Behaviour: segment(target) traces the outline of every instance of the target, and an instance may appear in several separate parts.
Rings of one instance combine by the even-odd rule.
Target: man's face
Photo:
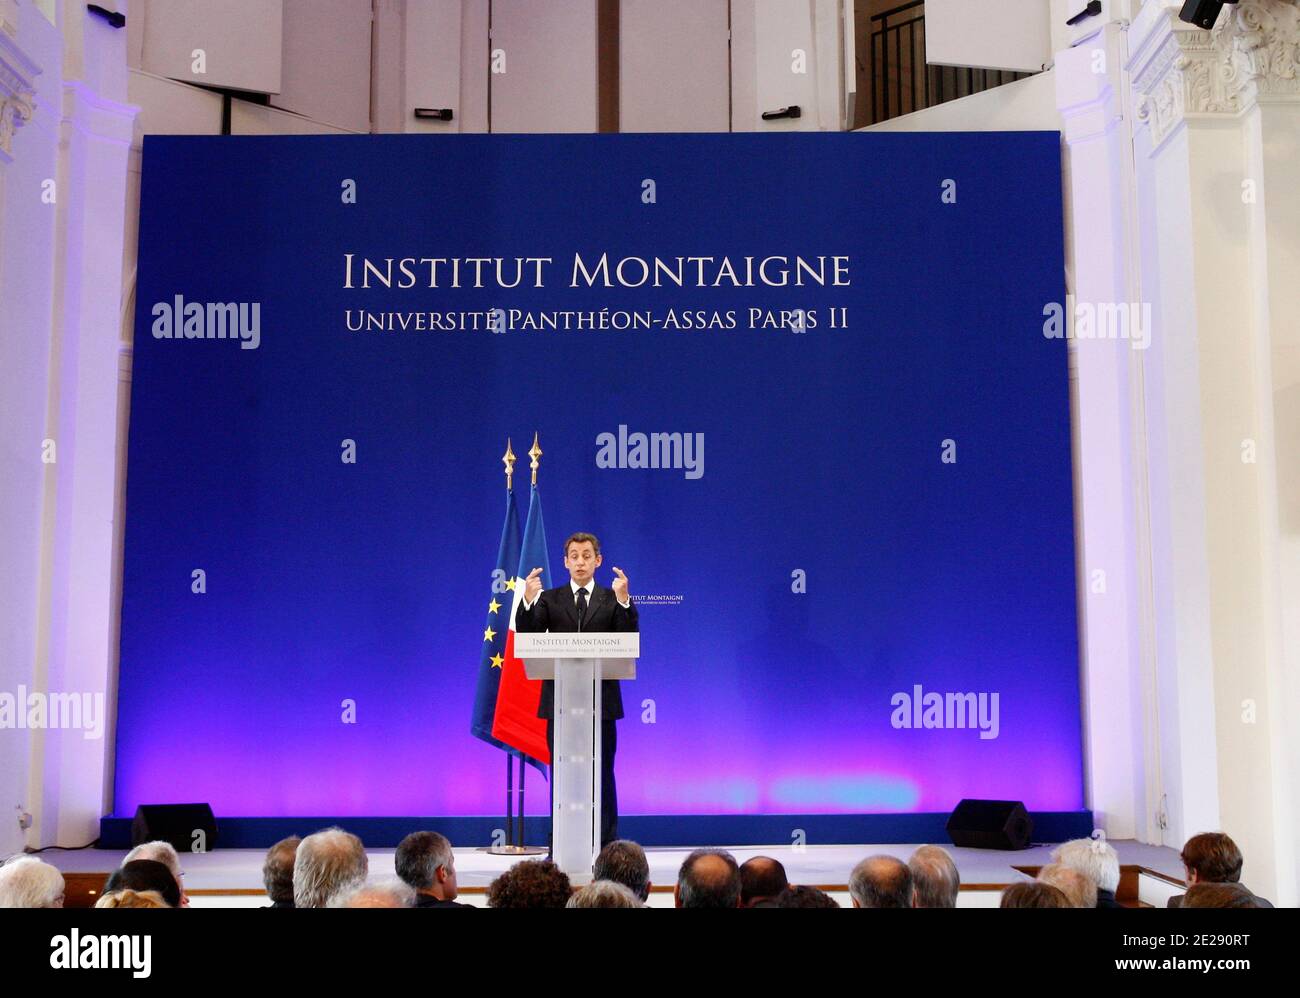
[[[601,565],[602,559],[600,555],[595,552],[594,545],[589,541],[584,542],[573,542],[568,545],[565,558],[565,566],[574,582],[581,586],[591,581],[595,569]]]

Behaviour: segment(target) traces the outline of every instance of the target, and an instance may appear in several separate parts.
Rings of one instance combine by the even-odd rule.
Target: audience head
[[[10,858],[0,868],[0,908],[62,908],[64,901],[64,878],[56,867],[32,856],[19,855]]]
[[[458,887],[451,843],[445,836],[433,831],[417,831],[406,836],[398,846],[395,856],[395,866],[398,877],[418,893],[423,893],[445,901],[454,901],[458,895]]]
[[[1243,884],[1232,882],[1206,882],[1195,883],[1189,887],[1183,899],[1182,907],[1195,908],[1259,908],[1258,900]]]
[[[124,857],[123,864],[139,860],[149,860],[163,863],[172,874],[181,897],[180,906],[188,906],[188,899],[185,894],[182,870],[178,853],[172,844],[164,840],[153,840],[136,846]]]
[[[567,908],[643,908],[642,902],[633,891],[624,885],[610,880],[595,880],[573,893],[566,904]]]
[[[303,838],[297,849],[294,863],[293,880],[294,903],[296,908],[324,908],[333,894],[352,887],[365,880],[368,872],[368,861],[361,841],[358,837],[334,826]]]
[[[674,903],[676,908],[736,908],[740,907],[741,883],[738,865],[731,853],[720,849],[697,849],[690,854],[680,867],[677,884],[674,890]]]
[[[644,849],[638,844],[629,840],[615,840],[606,845],[600,852],[594,864],[593,874],[595,881],[612,881],[623,885],[642,901],[647,900],[650,888],[649,865]]]
[[[765,856],[757,856],[751,858],[741,865],[739,869],[741,886],[741,907],[749,908],[762,901],[773,900],[790,886],[786,872],[782,864],[776,859]]]
[[[545,860],[530,860],[517,863],[493,881],[488,889],[488,906],[492,908],[565,908],[571,893],[569,877],[555,863]]]
[[[296,852],[301,840],[298,836],[290,836],[274,844],[267,852],[263,866],[263,881],[268,896],[272,902],[292,904],[294,899],[293,888],[293,876]]]
[[[799,885],[788,885],[775,899],[775,908],[840,908],[840,904],[829,895],[815,887]]]
[[[151,890],[139,891],[128,888],[124,888],[103,894],[95,903],[94,908],[166,908],[171,907],[163,899],[159,892]]]
[[[1080,908],[1095,908],[1097,903],[1097,885],[1089,876],[1059,863],[1053,863],[1042,868],[1037,879],[1042,882],[1056,887],[1068,898],[1071,907]]]
[[[999,908],[1072,908],[1070,900],[1057,888],[1049,884],[1038,881],[1014,883],[1003,891]]]
[[[1187,873],[1188,886],[1198,883],[1234,883],[1239,882],[1243,863],[1242,854],[1233,840],[1223,832],[1197,834],[1188,840],[1181,851],[1181,858]]]
[[[1118,889],[1120,878],[1120,864],[1118,854],[1114,848],[1102,838],[1086,838],[1068,841],[1057,847],[1051,855],[1052,860],[1056,863],[1077,871],[1092,880],[1098,888],[1115,893]]]
[[[856,908],[911,908],[913,888],[911,871],[907,865],[895,857],[881,854],[869,857],[858,863],[850,874],[849,891]]]
[[[913,906],[917,908],[955,908],[960,886],[960,878],[955,862],[945,849],[934,845],[923,845],[914,852],[908,863],[913,883]]]
[[[332,894],[327,901],[325,907],[331,908],[412,908],[415,898],[415,891],[409,886],[401,881],[382,884],[355,883]]]
[[[145,859],[126,861],[109,876],[104,889],[105,893],[128,889],[138,892],[156,891],[167,906],[177,908],[182,906],[182,896],[173,873],[164,863],[154,860]]]

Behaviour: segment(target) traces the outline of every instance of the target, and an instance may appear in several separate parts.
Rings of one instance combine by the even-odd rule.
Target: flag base
[[[493,855],[509,855],[514,856],[546,854],[548,850],[544,847],[535,847],[512,845],[505,845],[501,846],[481,847],[475,851],[481,851]]]

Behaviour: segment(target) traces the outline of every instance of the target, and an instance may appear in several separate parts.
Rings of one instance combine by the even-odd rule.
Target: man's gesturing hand
[[[543,586],[540,573],[544,570],[540,567],[533,569],[526,578],[526,582],[523,600],[531,606],[541,593]]]
[[[625,603],[629,601],[628,586],[628,579],[624,572],[618,567],[613,567],[613,571],[616,576],[612,585],[612,589],[618,602]]]

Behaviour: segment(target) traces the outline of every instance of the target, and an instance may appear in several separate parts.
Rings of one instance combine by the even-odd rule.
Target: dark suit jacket
[[[1167,908],[1175,908],[1183,906],[1185,895],[1177,895],[1170,897],[1167,903]],[[1275,907],[1268,900],[1261,897],[1250,892],[1256,903],[1262,908],[1271,908]]]
[[[525,610],[521,600],[515,622],[516,632],[578,632],[576,604],[570,582],[562,586],[544,590],[530,610]],[[582,630],[586,632],[635,632],[639,630],[636,604],[630,601],[627,610],[620,606],[611,589],[594,584]],[[624,716],[620,685],[617,680],[605,680],[601,690],[603,720],[617,720]],[[554,685],[552,681],[544,681],[537,716],[550,719],[554,717]]]
[[[454,901],[438,899],[430,895],[417,894],[413,907],[418,908],[472,908],[474,906]]]

